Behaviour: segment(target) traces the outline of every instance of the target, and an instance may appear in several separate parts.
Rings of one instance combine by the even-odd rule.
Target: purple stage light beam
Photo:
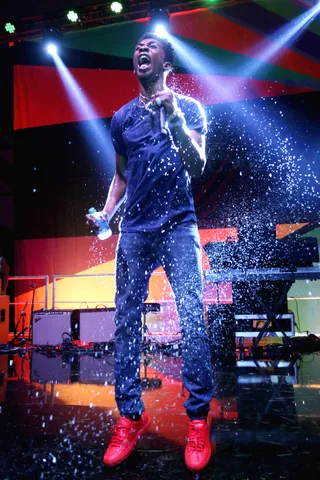
[[[113,165],[115,154],[109,130],[102,127],[98,119],[99,118],[98,114],[73,76],[61,59],[54,44],[50,44],[47,48],[48,52],[51,54],[55,64],[63,82],[65,88],[72,102],[73,107],[80,117],[90,121],[90,125],[84,126],[84,130],[90,144],[93,145],[96,151],[105,163],[108,170],[109,170],[111,165]]]
[[[263,65],[265,63],[275,59],[276,57],[281,55],[281,51],[285,48],[292,45],[303,32],[306,28],[317,16],[320,12],[320,1],[318,1],[312,8],[291,21],[286,25],[278,30],[269,38],[256,45],[252,51],[247,54],[252,55],[259,56],[259,60],[255,60],[251,62],[249,68],[242,70],[244,75],[247,77],[254,75]]]

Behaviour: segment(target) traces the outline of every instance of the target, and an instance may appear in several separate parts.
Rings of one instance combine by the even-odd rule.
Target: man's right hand
[[[100,226],[98,221],[96,217],[95,219],[95,216],[98,216],[107,221],[108,221],[108,215],[102,211],[98,211],[94,213],[96,214],[87,214],[86,217],[86,224],[89,228],[94,230],[99,229]]]

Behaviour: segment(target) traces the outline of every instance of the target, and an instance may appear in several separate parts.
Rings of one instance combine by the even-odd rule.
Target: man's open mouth
[[[143,54],[139,56],[138,60],[138,64],[140,69],[146,69],[149,65],[150,67],[151,62],[149,56],[145,54]]]

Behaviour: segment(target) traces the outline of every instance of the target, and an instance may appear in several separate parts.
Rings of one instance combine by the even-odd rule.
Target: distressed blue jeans
[[[179,225],[170,229],[154,232],[121,233],[117,248],[116,289],[116,313],[115,317],[116,327],[115,341],[116,345],[115,360],[115,395],[120,414],[124,416],[139,414],[144,410],[140,380],[140,365],[142,345],[142,305],[147,297],[149,280],[154,269],[163,266],[174,294],[180,324],[182,339],[182,380],[190,395],[184,405],[188,415],[192,419],[206,417],[209,410],[209,403],[213,395],[213,379],[208,340],[203,313],[201,250],[197,225]]]

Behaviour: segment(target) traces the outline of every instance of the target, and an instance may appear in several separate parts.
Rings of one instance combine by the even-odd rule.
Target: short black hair
[[[162,46],[164,50],[165,56],[165,61],[169,62],[172,66],[174,62],[176,55],[175,56],[175,51],[170,41],[165,38],[161,37],[155,33],[151,32],[147,32],[138,40],[137,45],[143,40],[150,38],[157,40]]]

